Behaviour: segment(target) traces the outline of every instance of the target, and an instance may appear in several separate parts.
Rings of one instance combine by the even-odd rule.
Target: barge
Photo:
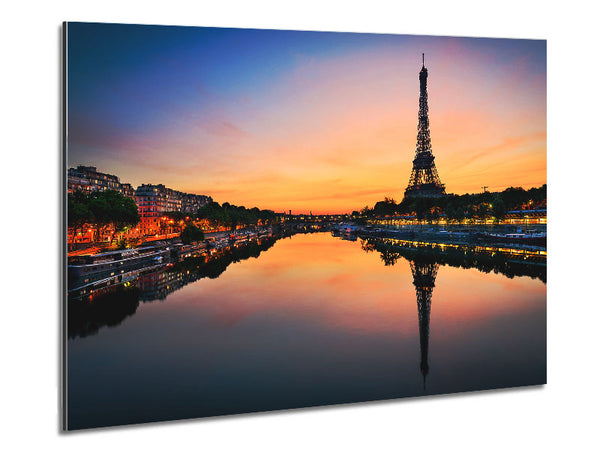
[[[540,246],[546,246],[547,236],[545,232],[540,232],[536,233],[511,233],[505,234],[483,233],[479,233],[475,234],[475,239],[486,242],[493,242],[511,244],[516,244]]]
[[[69,260],[68,269],[69,278],[88,278],[103,274],[108,274],[112,276],[118,273],[123,273],[146,266],[162,264],[170,261],[170,248],[145,247],[143,248],[121,250],[89,255],[71,257]]]

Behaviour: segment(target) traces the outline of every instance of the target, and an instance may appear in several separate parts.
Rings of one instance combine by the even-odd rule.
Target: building
[[[68,192],[71,193],[77,190],[81,190],[88,193],[96,191],[115,190],[133,199],[135,194],[132,185],[127,183],[122,184],[117,176],[100,172],[93,166],[84,166],[80,165],[75,168],[68,168],[67,184]]]
[[[168,188],[161,184],[156,185],[148,184],[143,184],[136,189],[135,198],[141,219],[141,224],[144,230],[159,230],[161,218],[167,213],[172,212],[181,212],[189,214],[194,214],[200,208],[210,202],[212,202],[212,198],[208,196],[185,193]]]
[[[68,175],[67,182],[68,193],[72,193],[79,190],[88,193],[93,189],[90,184],[90,180],[84,177],[79,174],[70,172],[75,169],[69,169]]]
[[[191,194],[187,193],[182,193],[181,202],[181,211],[185,213],[190,213],[192,214],[205,205],[212,202],[212,198],[208,196],[204,195]]]
[[[143,184],[135,189],[128,183],[121,183],[117,176],[97,171],[96,167],[79,165],[75,168],[68,168],[68,192],[71,193],[79,190],[88,193],[115,190],[132,199],[136,202],[141,219],[141,228],[144,233],[160,231],[161,225],[161,220],[168,212],[181,212],[187,214],[194,214],[203,206],[212,201],[210,196],[185,193],[168,188],[162,184]]]
[[[158,220],[167,210],[167,201],[166,194],[160,189],[160,185],[143,184],[136,189],[135,196],[136,203],[138,207],[138,211],[143,222],[147,222],[149,224]]]
[[[121,193],[130,198],[135,199],[135,190],[130,183],[122,183],[121,186]]]
[[[182,193],[166,187],[161,184],[157,186],[163,194],[166,200],[165,208],[165,212],[181,212],[182,208]]]

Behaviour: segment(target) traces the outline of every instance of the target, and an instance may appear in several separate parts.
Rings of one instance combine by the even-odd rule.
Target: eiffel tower
[[[424,53],[423,56],[423,65],[419,74],[420,88],[417,143],[415,159],[413,161],[413,167],[409,182],[404,194],[405,198],[426,197],[439,197],[445,195],[445,187],[441,182],[434,161],[435,157],[432,154],[428,112],[428,105],[427,82],[428,72],[424,65]]]
[[[438,263],[421,263],[410,260],[410,265],[417,298],[420,344],[421,358],[420,367],[423,378],[423,385],[425,390],[426,377],[429,372],[428,357],[429,329],[432,294],[439,265]]]

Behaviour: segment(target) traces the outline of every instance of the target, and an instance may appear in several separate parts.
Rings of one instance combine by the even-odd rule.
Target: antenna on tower
[[[424,68],[424,53],[422,53],[423,65]]]

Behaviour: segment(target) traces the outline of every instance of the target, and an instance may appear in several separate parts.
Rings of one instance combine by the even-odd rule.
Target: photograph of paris
[[[66,407],[64,428],[69,430],[546,384],[546,40],[528,40],[82,23],[65,23],[66,268]]]

